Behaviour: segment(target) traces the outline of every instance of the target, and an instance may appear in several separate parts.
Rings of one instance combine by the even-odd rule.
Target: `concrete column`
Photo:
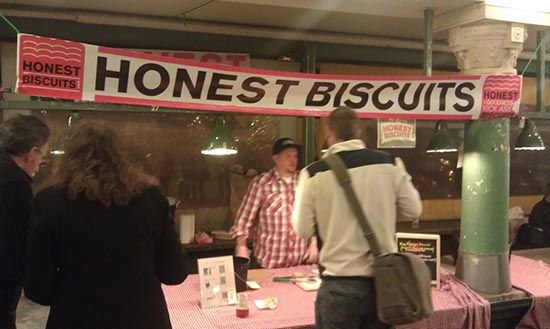
[[[465,134],[462,188],[461,229],[460,244],[456,275],[478,292],[490,294],[506,293],[512,289],[509,269],[508,224],[507,212],[509,199],[510,156],[510,143],[509,139],[510,125],[509,119],[474,120],[467,124]],[[461,74],[516,74],[516,60],[527,34],[523,25],[512,23],[500,24],[487,24],[453,28],[449,34],[449,45],[456,56]]]

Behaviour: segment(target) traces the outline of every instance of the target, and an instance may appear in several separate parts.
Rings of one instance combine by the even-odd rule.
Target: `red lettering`
[[[222,58],[218,55],[213,53],[207,53],[203,55],[200,61],[205,62],[213,61],[214,62],[218,63],[222,62]]]
[[[225,57],[227,57],[227,60],[231,62],[231,65],[237,66],[241,66],[241,62],[245,62],[247,60],[247,56],[246,55],[234,54],[229,54]]]
[[[194,60],[195,58],[195,54],[190,52],[174,52],[174,57],[177,58],[181,58]]]

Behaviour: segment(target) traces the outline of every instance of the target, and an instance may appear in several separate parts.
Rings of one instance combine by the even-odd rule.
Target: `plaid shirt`
[[[291,225],[291,217],[293,208],[297,174],[292,177],[290,183],[286,182],[276,170],[273,169],[254,178],[249,185],[247,192],[238,211],[235,223],[230,232],[233,238],[240,236],[248,237],[251,228],[256,228],[254,239],[254,254],[261,266],[265,268],[292,267],[301,264],[308,248],[308,240],[298,238]]]

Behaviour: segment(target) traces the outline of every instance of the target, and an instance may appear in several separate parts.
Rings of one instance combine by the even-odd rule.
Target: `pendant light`
[[[68,138],[68,136],[70,129],[80,121],[80,116],[78,113],[74,112],[68,116],[67,123],[67,131],[63,134],[59,134],[56,138],[55,142],[50,152],[50,154],[55,155],[64,155],[65,153],[65,143]]]
[[[50,154],[55,155],[63,155],[65,154],[63,138],[62,137],[58,135],[56,138],[55,142],[50,152]]]
[[[519,150],[538,151],[545,150],[545,145],[543,140],[533,120],[527,119],[522,117],[520,122],[520,126],[524,125],[523,126],[523,130],[518,137],[514,149]]]
[[[233,155],[237,153],[237,150],[234,144],[233,139],[224,119],[219,116],[216,120],[215,126],[208,136],[201,151],[202,154],[209,155],[219,156],[228,155]]]
[[[435,131],[430,140],[427,148],[426,153],[438,153],[453,152],[457,152],[458,148],[458,142],[455,136],[454,136],[449,132],[447,127],[447,123],[443,121],[438,121],[436,124]]]

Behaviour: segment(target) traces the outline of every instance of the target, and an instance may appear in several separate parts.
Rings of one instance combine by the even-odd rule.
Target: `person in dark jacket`
[[[22,288],[26,239],[30,217],[30,211],[32,195],[32,177],[39,171],[39,166],[47,152],[47,143],[50,133],[49,128],[37,117],[18,115],[0,124],[0,329],[15,329],[15,313],[20,296]]]
[[[542,229],[544,238],[544,245],[549,247],[550,243],[550,183],[545,186],[545,194],[543,198],[538,202],[534,206],[529,217],[529,225],[538,229]]]
[[[163,329],[172,328],[161,284],[177,285],[183,282],[188,274],[182,249],[176,237],[175,228],[169,217],[169,204],[156,185],[156,180],[130,164],[121,154],[117,138],[111,129],[86,123],[71,133],[65,147],[65,155],[53,180],[53,184],[36,195],[32,208],[25,283],[25,293],[28,298],[40,304],[51,306],[46,329]]]

